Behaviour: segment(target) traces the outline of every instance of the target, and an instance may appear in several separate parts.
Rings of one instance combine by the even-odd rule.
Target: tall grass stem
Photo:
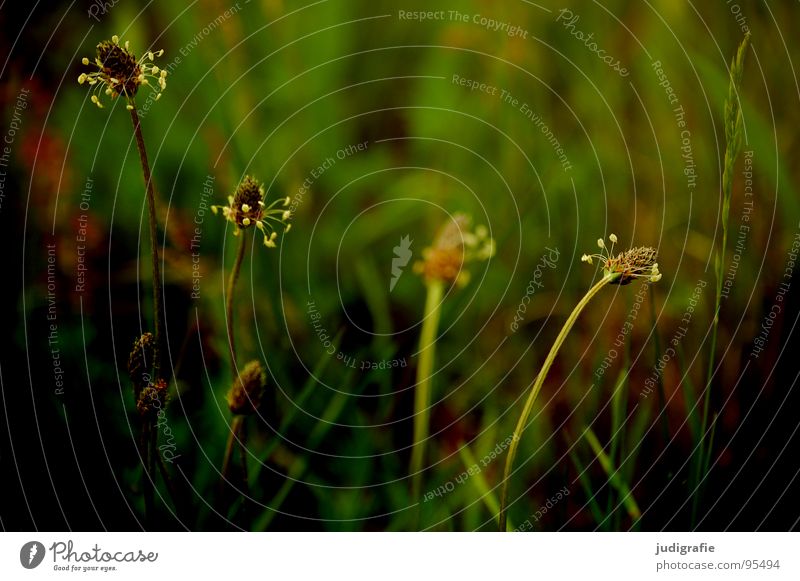
[[[743,132],[743,121],[740,98],[740,92],[745,54],[750,42],[749,31],[744,37],[731,64],[729,88],[725,104],[725,115],[724,120],[726,144],[722,180],[722,207],[721,211],[722,233],[722,241],[715,254],[715,297],[707,372],[705,381],[699,446],[695,462],[694,479],[694,494],[692,503],[691,522],[695,522],[698,506],[702,492],[701,480],[705,479],[704,468],[708,463],[707,457],[712,453],[710,443],[705,442],[708,429],[708,419],[711,401],[711,390],[716,360],[716,351],[722,294],[723,274],[729,227],[728,228],[733,185],[733,177],[736,161],[741,151]]]

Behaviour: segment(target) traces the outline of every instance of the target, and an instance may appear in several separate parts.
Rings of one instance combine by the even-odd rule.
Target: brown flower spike
[[[658,282],[662,276],[658,268],[657,257],[657,251],[651,247],[635,247],[613,256],[613,249],[618,237],[612,233],[609,237],[612,246],[608,249],[603,239],[598,239],[597,243],[602,253],[582,256],[581,261],[593,264],[593,258],[602,261],[604,275],[613,277],[609,284],[626,285],[639,278],[648,280],[650,282]]]
[[[158,415],[159,411],[164,410],[167,404],[167,385],[165,380],[161,379],[149,384],[140,392],[137,404],[137,409],[141,416],[147,420],[155,420]]]
[[[81,60],[83,65],[96,67],[96,71],[81,74],[78,78],[79,85],[86,83],[95,88],[90,100],[100,108],[104,108],[98,93],[102,92],[114,99],[121,95],[126,98],[129,111],[134,108],[133,100],[139,88],[144,85],[151,86],[156,93],[156,100],[160,99],[161,93],[165,88],[167,72],[153,63],[154,59],[163,55],[163,50],[147,52],[140,60],[130,51],[129,42],[120,45],[118,36],[114,35],[110,41],[106,40],[99,43],[96,48],[96,58],[92,61],[85,57]]]
[[[154,336],[149,332],[145,332],[135,341],[132,349],[129,355],[128,366],[129,376],[134,386],[134,391],[138,402],[139,393],[150,383],[151,373],[154,363],[156,347]]]
[[[489,259],[495,252],[494,240],[489,238],[486,226],[477,226],[473,232],[469,230],[471,220],[466,214],[455,214],[452,219],[441,227],[432,245],[423,251],[423,260],[416,263],[414,267],[415,271],[427,280],[441,280],[448,283],[455,283],[459,286],[463,286],[469,282],[469,273],[465,268],[469,262]]]
[[[292,226],[288,222],[291,218],[291,211],[283,209],[290,204],[289,196],[273,201],[268,207],[264,201],[265,193],[262,185],[254,178],[247,174],[239,185],[233,195],[228,196],[229,206],[211,206],[212,211],[216,214],[221,210],[225,219],[235,224],[234,235],[238,235],[240,231],[253,225],[261,231],[264,236],[264,245],[270,248],[276,247],[276,240],[278,236],[275,226],[283,226],[284,233],[288,232]]]
[[[227,396],[228,403],[231,413],[238,415],[246,415],[254,413],[260,405],[263,394],[266,384],[266,373],[263,367],[259,361],[255,360],[248,363],[241,372],[231,388]]]

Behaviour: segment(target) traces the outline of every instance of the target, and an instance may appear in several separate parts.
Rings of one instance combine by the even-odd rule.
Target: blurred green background
[[[569,311],[598,274],[578,259],[613,231],[623,246],[656,246],[663,279],[642,295],[641,308],[623,347],[613,345],[642,287],[609,287],[582,315],[556,361],[522,442],[512,486],[511,522],[534,530],[787,529],[797,524],[797,508],[787,509],[799,465],[789,453],[797,424],[794,351],[798,296],[792,286],[762,354],[753,358],[753,342],[774,302],[800,218],[797,185],[798,84],[793,63],[799,52],[789,26],[798,16],[796,3],[582,2],[567,6],[545,2],[294,2],[207,0],[193,3],[118,3],[92,20],[88,2],[30,11],[27,6],[1,8],[8,59],[2,74],[4,121],[10,123],[21,87],[32,91],[15,144],[1,217],[14,246],[8,272],[23,274],[10,309],[3,392],[10,437],[4,444],[4,470],[19,474],[2,516],[5,528],[136,529],[144,525],[133,396],[124,370],[132,340],[152,325],[143,183],[129,118],[121,102],[98,111],[76,79],[98,41],[118,33],[134,50],[165,49],[157,63],[171,72],[161,101],[145,105],[146,91],[137,98],[160,205],[170,359],[176,370],[168,418],[180,459],[170,467],[184,505],[175,509],[162,482],[157,528],[280,530],[407,530],[415,528],[408,478],[417,348],[425,287],[410,263],[390,292],[393,247],[409,235],[416,261],[450,213],[464,212],[488,227],[498,247],[494,259],[471,266],[472,281],[445,298],[433,382],[432,433],[422,491],[446,491],[423,505],[420,527],[430,530],[492,530],[504,456],[481,463],[513,430],[525,393]],[[230,423],[223,287],[233,256],[231,229],[204,207],[224,203],[245,173],[264,181],[268,199],[292,197],[293,228],[272,251],[251,240],[235,299],[239,360],[260,359],[270,370],[262,414],[246,422],[251,484],[249,500],[219,484],[219,470]],[[753,196],[745,196],[744,160],[737,164],[724,273],[736,264],[735,279],[722,307],[711,402],[716,419],[711,467],[702,484],[699,513],[691,515],[692,477],[713,307],[714,249],[719,243],[723,105],[728,89],[728,67],[745,27],[753,32],[742,91],[747,152],[752,152]],[[56,244],[57,333],[66,383],[63,396],[54,392],[48,308],[47,244]],[[660,375],[664,391],[643,397],[644,385],[678,328],[699,281],[706,281],[686,335]],[[544,269],[516,332],[511,325],[530,282],[548,249],[557,249],[557,263]],[[86,287],[75,292],[80,215],[88,215]],[[585,434],[588,426],[604,450],[614,474],[610,477]],[[443,11],[440,20],[414,21],[401,17],[399,11]],[[628,70],[622,77],[593,53],[591,41]],[[329,350],[311,321],[310,300],[334,346]],[[482,23],[481,16],[519,27],[515,34]],[[396,361],[391,369],[361,369],[363,362]],[[24,489],[40,493],[35,507],[22,503]],[[487,85],[475,91],[454,81],[455,76]],[[688,138],[696,180],[686,179]],[[89,177],[92,185],[88,209],[80,207]],[[193,251],[202,276],[193,290]],[[750,226],[734,259],[741,223]],[[603,374],[596,373],[613,348],[616,354]],[[686,127],[678,126],[677,106],[684,110]],[[477,463],[480,474],[459,477]],[[678,100],[670,104],[665,77]]]

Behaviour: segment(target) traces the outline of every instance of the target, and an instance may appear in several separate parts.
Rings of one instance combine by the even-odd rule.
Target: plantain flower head
[[[259,361],[255,360],[248,363],[243,369],[229,391],[227,398],[229,408],[233,414],[245,415],[254,413],[258,408],[261,402],[266,384],[266,373],[263,367]]]
[[[165,380],[161,379],[150,383],[140,391],[137,403],[137,409],[139,413],[144,419],[152,421],[156,419],[160,411],[165,410],[168,402],[168,387]]]
[[[597,254],[583,255],[581,260],[591,265],[595,259],[600,260],[605,277],[613,277],[609,284],[627,285],[635,279],[644,279],[650,282],[658,282],[662,276],[658,268],[657,257],[657,252],[654,248],[645,246],[632,248],[614,256],[614,246],[618,240],[616,235],[612,233],[609,237],[611,244],[609,248],[602,238],[598,239],[597,244],[601,252]]]
[[[211,210],[216,214],[221,211],[224,218],[235,225],[234,235],[238,235],[240,231],[252,226],[256,227],[264,236],[264,245],[270,248],[276,248],[277,228],[282,227],[284,234],[290,230],[291,212],[285,208],[291,203],[288,196],[275,201],[268,205],[264,202],[265,193],[262,185],[254,178],[248,175],[244,177],[233,195],[228,196],[228,206],[212,206]]]
[[[460,213],[454,215],[450,220],[440,227],[432,245],[423,251],[423,259],[414,264],[414,271],[422,275],[426,281],[439,280],[463,286],[469,282],[469,273],[465,267],[471,262],[482,261],[491,258],[495,252],[495,244],[493,239],[489,237],[487,228],[481,225],[470,231],[471,220],[469,216]]]
[[[118,36],[114,35],[111,39],[100,42],[96,48],[96,56],[93,62],[84,56],[81,64],[97,69],[87,73],[81,73],[78,79],[79,84],[87,84],[93,87],[91,101],[102,109],[101,95],[106,95],[113,99],[124,95],[129,110],[134,108],[133,100],[141,85],[150,86],[156,94],[155,100],[158,100],[166,86],[167,71],[154,64],[154,59],[163,55],[163,49],[156,52],[148,51],[140,60],[131,52],[128,41],[120,45]]]
[[[131,381],[134,387],[134,391],[137,402],[141,391],[150,383],[151,373],[154,363],[156,351],[156,344],[153,335],[149,332],[145,332],[135,341],[129,356],[128,365],[128,370]]]

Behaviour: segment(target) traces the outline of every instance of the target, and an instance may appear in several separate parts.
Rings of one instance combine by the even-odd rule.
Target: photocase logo
[[[36,541],[30,541],[23,545],[20,551],[20,561],[22,566],[27,569],[33,569],[40,565],[45,556],[45,548],[43,544]]]
[[[391,277],[389,288],[391,293],[403,272],[403,268],[408,264],[412,256],[411,245],[413,241],[407,235],[401,238],[399,245],[393,248],[394,256],[392,260]]]

